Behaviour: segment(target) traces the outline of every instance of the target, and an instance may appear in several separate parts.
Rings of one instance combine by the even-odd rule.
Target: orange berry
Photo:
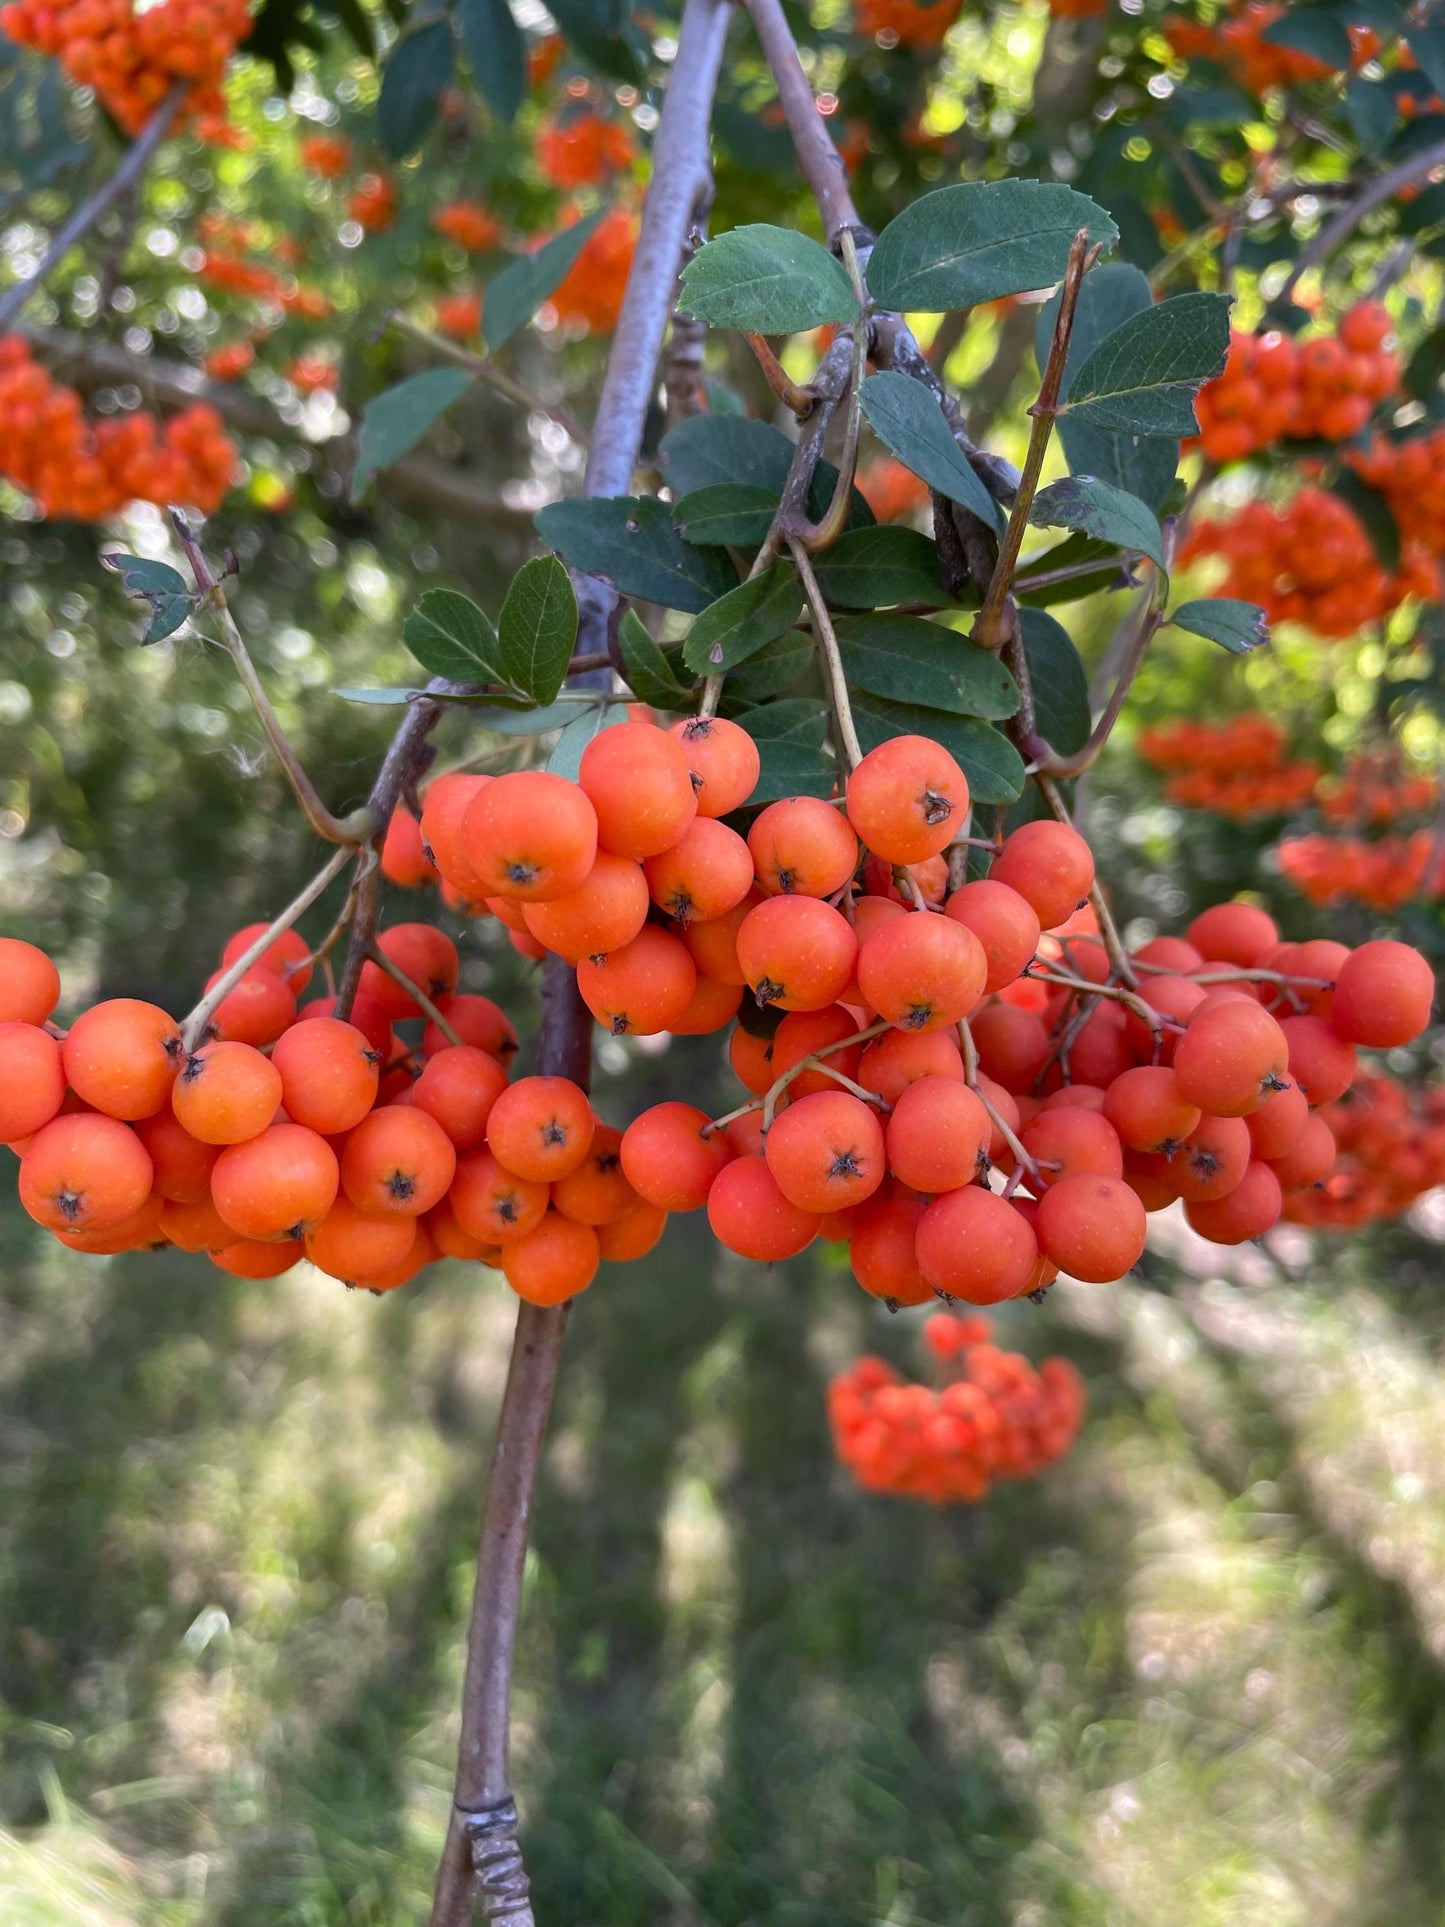
[[[295,1123],[273,1124],[253,1140],[223,1149],[212,1171],[211,1192],[218,1209],[239,1237],[264,1241],[301,1236],[330,1210],[339,1187],[339,1168],[334,1150],[319,1134]]]
[[[397,1048],[390,1019],[368,999],[357,997],[353,1002],[348,1019],[336,1018],[336,998],[314,999],[297,1012],[297,1024],[324,1020],[345,1021],[362,1034],[381,1067],[389,1063]]]
[[[1201,1118],[1201,1108],[1188,1100],[1180,1089],[1173,1069],[1165,1066],[1138,1066],[1125,1071],[1109,1085],[1104,1097],[1103,1113],[1125,1146],[1137,1151],[1169,1154],[1196,1128]]]
[[[764,1141],[767,1165],[784,1196],[799,1208],[819,1214],[847,1208],[874,1194],[886,1175],[883,1130],[875,1113],[858,1098],[841,1089],[815,1092],[795,1102],[777,1115]]]
[[[449,1196],[431,1209],[424,1221],[435,1248],[441,1255],[458,1260],[491,1263],[499,1253],[499,1247],[486,1239],[475,1237],[465,1229],[455,1215]],[[459,1159],[459,1172],[463,1162]]]
[[[755,888],[725,916],[683,925],[679,933],[693,960],[700,976],[729,985],[744,986],[745,978],[737,958],[736,937],[743,921],[762,896]]]
[[[459,971],[458,952],[450,937],[431,924],[420,922],[396,925],[380,934],[377,948],[420,990],[434,1002],[455,993]],[[412,995],[378,964],[369,961],[363,965],[358,991],[395,1022],[420,1015],[422,1011]]]
[[[90,1113],[56,1116],[36,1133],[20,1160],[19,1195],[23,1208],[37,1223],[54,1232],[102,1232],[117,1226],[145,1203],[152,1190],[152,1162],[136,1134],[116,1118]]]
[[[298,997],[309,985],[313,970],[310,960],[310,946],[297,930],[290,929],[283,932],[262,954],[255,967],[283,976]],[[229,969],[269,926],[260,922],[250,924],[235,932],[222,950],[221,967]]]
[[[462,849],[485,894],[519,901],[550,901],[581,888],[592,868],[599,845],[596,811],[583,790],[560,775],[545,771],[517,771],[492,779],[469,803],[462,823]]]
[[[600,848],[590,873],[576,890],[548,902],[523,904],[522,911],[527,930],[547,948],[577,967],[585,958],[598,957],[622,948],[634,939],[646,923],[650,901],[647,880],[636,861]]]
[[[173,1245],[188,1252],[214,1252],[223,1250],[236,1242],[235,1232],[224,1220],[208,1194],[197,1201],[185,1203],[167,1199],[163,1201],[160,1217],[160,1229]]]
[[[523,1237],[508,1243],[502,1249],[502,1270],[508,1284],[519,1297],[536,1306],[549,1307],[563,1303],[587,1288],[595,1277],[601,1254],[597,1231],[550,1209],[536,1228]]]
[[[1284,1192],[1297,1191],[1321,1182],[1330,1174],[1336,1162],[1337,1148],[1333,1134],[1322,1117],[1312,1113],[1295,1141],[1282,1155],[1272,1158],[1270,1162]]]
[[[946,1030],[913,1033],[891,1030],[869,1043],[862,1052],[856,1079],[885,1102],[896,1106],[906,1088],[922,1078],[963,1078],[962,1056],[955,1038]]]
[[[599,846],[640,861],[670,849],[679,840],[698,811],[686,755],[676,738],[652,724],[629,722],[598,732],[582,753],[577,783],[596,811]]]
[[[1237,1245],[1262,1235],[1278,1221],[1283,1208],[1283,1194],[1279,1177],[1269,1163],[1252,1160],[1238,1184],[1223,1199],[1186,1204],[1185,1215],[1192,1229],[1218,1244]]]
[[[1005,1003],[990,1003],[968,1019],[983,1070],[1006,1090],[1018,1095],[1029,1091],[1050,1053],[1049,1032],[1036,1012]]]
[[[1175,1047],[1172,1070],[1182,1097],[1210,1115],[1238,1117],[1256,1110],[1281,1086],[1289,1055],[1288,1041],[1276,1020],[1254,1001],[1227,1002],[1209,1007],[1207,1000],[1191,1017],[1187,1030]]]
[[[483,995],[460,993],[437,1001],[438,1008],[462,1043],[483,1050],[506,1069],[517,1052],[518,1038],[515,1026],[497,1004]],[[444,1048],[453,1048],[451,1039],[434,1023],[428,1022],[423,1034],[423,1051],[428,1058]]]
[[[230,1274],[250,1280],[264,1280],[279,1276],[292,1268],[306,1255],[304,1244],[299,1240],[271,1243],[249,1240],[238,1240],[219,1251],[209,1253],[213,1264]]]
[[[786,1010],[817,1010],[836,1002],[853,975],[858,958],[858,943],[853,930],[842,913],[810,896],[776,896],[752,908],[740,925],[736,939],[739,965],[760,1006],[775,1004]]]
[[[684,1102],[670,1101],[651,1107],[633,1120],[623,1134],[621,1148],[622,1170],[638,1195],[666,1212],[685,1212],[700,1208],[707,1201],[711,1185],[722,1168],[735,1156],[725,1132],[709,1130],[710,1121],[704,1112]]]
[[[562,1179],[584,1164],[598,1123],[584,1091],[569,1079],[555,1076],[534,1076],[518,1080],[498,1096],[488,1122],[488,1143],[493,1153],[507,1170],[534,1182],[547,1183]]]
[[[887,1162],[895,1178],[910,1188],[932,1196],[971,1184],[983,1168],[994,1126],[979,1096],[957,1077],[927,1076],[911,1083],[900,1093],[886,1127]]]
[[[376,1100],[379,1080],[379,1056],[361,1030],[353,1024],[332,1017],[294,1025],[278,1039],[270,1059],[282,1082],[281,1103],[292,1120],[324,1135],[342,1135],[366,1117]]]
[[[889,921],[875,930],[862,945],[858,959],[858,985],[866,1001],[881,1016],[902,1031],[926,1031],[951,1027],[973,1010],[983,994],[987,967],[982,945],[969,929],[944,915],[919,911]]]
[[[709,1223],[715,1237],[730,1250],[756,1262],[773,1263],[800,1253],[817,1235],[820,1218],[786,1198],[764,1156],[749,1155],[735,1158],[716,1174],[706,1198]]]
[[[584,958],[577,966],[577,984],[581,995],[595,1019],[616,1035],[650,1036],[668,1029],[687,1009],[696,988],[698,972],[682,940],[656,925],[646,924],[629,944],[604,956]]]
[[[1049,1189],[1068,1176],[1084,1174],[1120,1177],[1123,1170],[1122,1146],[1114,1128],[1102,1114],[1076,1105],[1043,1110],[1025,1126],[1020,1136],[1024,1148],[1039,1166],[1038,1182]]]
[[[20,1022],[38,1026],[46,1022],[58,1004],[61,989],[59,974],[49,957],[37,947],[21,939],[0,937],[0,1022]]]
[[[638,1259],[650,1252],[660,1240],[667,1224],[668,1212],[644,1199],[638,1199],[624,1216],[597,1228],[601,1259],[611,1262],[624,1262]]]
[[[1280,940],[1275,922],[1264,911],[1243,903],[1228,902],[1211,906],[1193,919],[1186,932],[1188,941],[1200,951],[1203,957],[1241,968],[1253,968]]]
[[[482,880],[472,868],[466,854],[464,820],[470,804],[493,780],[490,776],[457,772],[439,777],[429,785],[424,796],[420,827],[423,850],[442,877],[466,894],[480,899],[486,893]]]
[[[62,1046],[63,1067],[70,1086],[84,1102],[113,1117],[132,1121],[152,1114],[165,1106],[182,1059],[180,1031],[172,1018],[157,1006],[134,999],[112,999],[91,1007],[76,1020]]]
[[[540,1223],[550,1201],[548,1184],[520,1177],[503,1168],[489,1149],[481,1148],[466,1152],[459,1160],[449,1196],[450,1207],[464,1231],[492,1246],[500,1246],[528,1234]]]
[[[383,875],[399,887],[413,889],[437,879],[437,869],[426,854],[420,822],[404,804],[399,804],[393,812],[383,841],[380,864]]]
[[[118,1223],[103,1230],[54,1233],[59,1242],[69,1249],[97,1255],[112,1255],[131,1250],[163,1248],[168,1241],[161,1222],[164,1209],[164,1201],[153,1190],[137,1207]]]
[[[622,1167],[620,1153],[622,1133],[612,1127],[598,1123],[586,1157],[580,1166],[555,1184],[552,1200],[557,1210],[576,1221],[597,1227],[614,1222],[626,1215],[639,1200]]]
[[[415,1245],[417,1227],[415,1218],[391,1213],[370,1213],[359,1208],[344,1192],[336,1197],[328,1212],[305,1234],[305,1251],[311,1263],[330,1276],[348,1282],[366,1282],[404,1261]]]
[[[361,1211],[415,1218],[428,1210],[446,1194],[456,1168],[456,1149],[435,1117],[410,1105],[393,1104],[373,1111],[350,1131],[341,1154],[340,1175],[345,1193]]]
[[[30,1137],[52,1119],[60,1109],[66,1090],[60,1045],[48,1032],[28,1022],[0,1022],[0,1143]]]
[[[1411,1042],[1428,1026],[1435,995],[1434,973],[1425,958],[1410,946],[1388,940],[1370,941],[1351,952],[1339,967],[1330,1014],[1330,1025],[1345,1042],[1375,1048],[1394,1048]]]
[[[1006,838],[999,855],[991,864],[990,879],[1013,887],[1031,906],[1044,930],[1064,923],[1087,897],[1095,876],[1094,858],[1086,842],[1074,829],[1055,821],[1037,820],[1022,825]]]
[[[707,818],[721,818],[748,802],[760,774],[760,753],[752,737],[736,723],[717,717],[690,717],[673,724],[668,732],[682,746],[696,798],[698,815]]]
[[[238,1144],[258,1135],[271,1123],[282,1103],[282,1078],[261,1052],[244,1043],[224,1041],[206,1046],[187,1056],[170,1090],[173,1115],[190,1135],[204,1143],[220,1145]]]
[[[1036,1236],[1024,1216],[1008,1201],[981,1186],[971,1184],[933,1199],[918,1222],[916,1246],[920,1271],[933,1289],[972,1304],[993,1304],[1012,1298],[1029,1288],[1039,1257]]]
[[[754,885],[753,856],[746,842],[736,832],[710,817],[695,817],[672,847],[648,859],[643,868],[652,901],[678,922],[709,921],[724,916],[744,900]]]
[[[431,1115],[441,1126],[458,1150],[468,1149],[484,1140],[490,1115],[498,1097],[509,1087],[506,1073],[494,1058],[473,1046],[446,1047],[429,1058],[409,1093],[412,1106]]]
[[[864,846],[888,862],[901,865],[920,863],[942,852],[966,824],[970,805],[968,781],[954,758],[931,738],[908,734],[885,741],[866,754],[846,782],[847,818]]]
[[[1243,1119],[1205,1117],[1170,1159],[1158,1161],[1166,1179],[1187,1202],[1204,1202],[1225,1196],[1240,1180],[1249,1162],[1251,1150],[1249,1129]]]
[[[919,1268],[916,1245],[918,1227],[926,1208],[923,1200],[901,1195],[878,1195],[864,1203],[850,1220],[849,1259],[856,1280],[866,1292],[897,1307],[914,1306],[929,1302],[935,1294]]]
[[[743,986],[721,984],[709,978],[698,975],[692,996],[683,1011],[672,1018],[668,1027],[672,1034],[682,1036],[708,1035],[724,1029],[737,1014],[742,1002]]]
[[[857,1042],[842,1050],[827,1049],[856,1033],[860,1026],[852,1013],[837,1004],[815,1012],[794,1012],[784,1016],[775,1033],[768,1060],[768,1079],[758,1090],[743,1077],[745,1085],[760,1095],[774,1079],[793,1069],[804,1057],[826,1050],[826,1065],[843,1075],[857,1078],[862,1046]],[[800,1072],[786,1088],[791,1102],[815,1092],[837,1092],[838,1084],[823,1068]]]
[[[1273,1160],[1286,1154],[1298,1141],[1310,1117],[1308,1101],[1298,1083],[1286,1082],[1266,1104],[1246,1118],[1253,1154],[1257,1158]]]
[[[1280,1026],[1288,1043],[1288,1072],[1302,1087],[1312,1106],[1330,1103],[1342,1095],[1354,1079],[1356,1068],[1356,1055],[1353,1045],[1342,1039],[1330,1020],[1310,1015],[1285,1017]]]
[[[291,984],[276,971],[258,966],[246,973],[226,995],[211,1016],[206,1033],[208,1039],[221,1039],[260,1048],[274,1043],[296,1018],[296,996]],[[208,980],[206,988],[211,989],[223,973],[218,971]]]
[[[137,1122],[133,1129],[151,1157],[153,1168],[153,1188],[168,1201],[193,1204],[209,1199],[211,1173],[222,1147],[203,1143],[187,1132],[169,1109]]]
[[[971,931],[983,948],[986,966],[985,991],[994,992],[1015,981],[1039,949],[1040,921],[1028,901],[1009,885],[989,877],[963,885],[948,897],[944,914]]]
[[[833,895],[851,878],[859,863],[858,839],[841,811],[814,797],[796,797],[772,803],[755,818],[747,837],[759,884],[770,894],[821,898]]]
[[[1109,1282],[1123,1277],[1142,1256],[1147,1233],[1147,1216],[1142,1201],[1122,1177],[1089,1173],[1067,1176],[1051,1187],[1039,1202],[1035,1223],[1039,1246],[1048,1259],[1062,1271],[1087,1282]]]

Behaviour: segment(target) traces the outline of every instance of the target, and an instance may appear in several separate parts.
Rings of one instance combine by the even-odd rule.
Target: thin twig
[[[964,1055],[965,1080],[983,1105],[990,1119],[1013,1153],[1020,1167],[1036,1175],[1040,1167],[1023,1145],[1019,1136],[980,1087],[980,1072],[977,1046],[967,1019],[961,1019],[957,1027]]]
[[[450,1045],[461,1046],[464,1041],[434,1001],[379,945],[374,943],[370,948],[368,959],[390,977],[417,1005],[422,1014],[439,1029]]]
[[[221,974],[186,1019],[183,1028],[183,1045],[187,1053],[193,1052],[205,1039],[205,1031],[215,1011],[246,974],[253,968],[275,943],[321,895],[354,855],[352,847],[342,847],[333,851],[326,864],[251,944]]]
[[[791,538],[790,546],[807,598],[814,625],[814,632],[828,678],[835,717],[839,733],[839,745],[849,773],[856,768],[864,757],[852,714],[845,672],[835,631],[806,549],[799,539]]]
[[[1402,189],[1426,177],[1437,167],[1445,163],[1445,140],[1437,141],[1365,184],[1360,191],[1330,222],[1326,223],[1298,256],[1284,283],[1270,305],[1275,308],[1288,302],[1302,277],[1329,257],[1359,226],[1372,211],[1391,199]]]
[[[191,568],[198,595],[195,611],[213,610],[217,616],[224,645],[256,711],[265,734],[284,771],[309,826],[321,839],[353,848],[368,839],[375,826],[365,809],[343,820],[336,817],[323,802],[298,759],[271,704],[231,610],[221,581],[215,577],[183,511],[173,505],[168,512],[178,541]]]
[[[780,360],[764,336],[754,332],[745,332],[744,337],[769,387],[786,408],[796,416],[803,417],[812,406],[813,395],[811,390],[796,383],[789,377]]]
[[[0,296],[0,334],[5,331],[72,248],[89,231],[110,206],[143,177],[175,121],[188,91],[188,82],[178,80],[154,110],[148,122],[129,147],[115,171],[75,211],[53,239],[34,271]]]
[[[818,205],[830,243],[843,228],[859,228],[861,223],[849,189],[845,165],[833,142],[824,118],[818,112],[812,88],[800,63],[796,42],[779,0],[743,0],[774,78],[787,126],[803,175]]]
[[[388,323],[437,357],[463,369],[504,397],[526,411],[543,414],[563,428],[570,438],[580,446],[587,446],[587,432],[563,409],[531,395],[523,386],[497,367],[490,358],[482,357],[424,328],[399,311],[391,311],[387,317]]]

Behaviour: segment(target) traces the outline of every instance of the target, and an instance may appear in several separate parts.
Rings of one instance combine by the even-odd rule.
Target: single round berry
[[[685,753],[676,738],[651,723],[628,722],[599,731],[585,747],[580,760],[578,784],[596,812],[599,847],[640,862],[676,845],[697,813],[697,802]]]
[[[969,787],[963,771],[945,748],[926,736],[904,735],[885,741],[866,754],[847,780],[846,800],[849,823],[865,847],[891,864],[917,864],[941,853],[966,826],[970,806]]]

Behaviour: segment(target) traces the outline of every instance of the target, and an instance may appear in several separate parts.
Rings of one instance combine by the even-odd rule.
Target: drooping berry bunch
[[[543,175],[555,187],[567,190],[598,185],[631,168],[637,155],[633,135],[620,121],[594,111],[566,112],[539,132],[535,146],[536,161]]]
[[[1222,724],[1184,721],[1169,727],[1142,730],[1137,743],[1143,760],[1168,774],[1164,795],[1185,807],[1208,808],[1239,822],[1265,814],[1280,814],[1301,805],[1313,795],[1321,775],[1318,763],[1287,756],[1284,732],[1263,716],[1243,713]]]
[[[215,410],[206,404],[195,404],[162,421],[144,409],[94,423],[87,418],[80,394],[56,380],[33,356],[22,337],[0,337],[0,475],[32,497],[47,518],[95,521],[113,515],[133,501],[188,504],[212,513],[234,484],[238,455]]]
[[[882,47],[904,46],[923,51],[933,51],[941,46],[949,30],[963,10],[963,0],[854,0],[853,14],[856,32],[873,39]]]
[[[1440,788],[1435,778],[1410,772],[1402,766],[1398,752],[1362,753],[1350,758],[1340,776],[1321,785],[1315,797],[1324,818],[1336,825],[1396,826],[1402,817],[1421,816],[1435,809]]]
[[[1203,58],[1220,64],[1251,93],[1260,96],[1273,89],[1326,78],[1331,70],[1328,64],[1307,53],[1264,39],[1265,32],[1289,12],[1284,0],[1237,0],[1210,23],[1180,14],[1165,21],[1164,32],[1174,53],[1181,59]],[[1355,63],[1370,59],[1379,46],[1378,38],[1369,30],[1351,25],[1349,31]]]
[[[1375,438],[1367,449],[1350,454],[1348,466],[1383,497],[1404,537],[1435,555],[1445,554],[1445,429],[1438,427],[1399,439]]]
[[[1385,346],[1393,327],[1388,311],[1378,302],[1357,303],[1342,317],[1337,334],[1321,334],[1299,342],[1284,334],[1233,332],[1225,370],[1202,388],[1197,401],[1201,448],[1210,460],[1221,465],[1244,459],[1289,437],[1344,441],[1361,433],[1379,403],[1400,391],[1400,358]]]
[[[382,932],[378,949],[413,986],[407,990],[379,964],[367,963],[349,1021],[337,1018],[332,997],[296,1006],[313,970],[305,942],[288,931],[226,992],[191,1049],[167,1011],[124,997],[92,1005],[62,1034],[51,1023],[60,983],[50,959],[20,940],[0,940],[0,1134],[20,1156],[19,1192],[26,1211],[72,1249],[95,1253],[173,1246],[208,1253],[219,1267],[244,1277],[276,1277],[303,1257],[334,1277],[379,1291],[403,1285],[438,1255],[481,1260],[502,1270],[518,1294],[542,1305],[570,1297],[590,1284],[601,1259],[639,1257],[660,1235],[666,1216],[637,1198],[619,1167],[619,1133],[599,1123],[581,1089],[562,1077],[508,1077],[516,1030],[491,999],[457,993],[457,950],[441,929],[416,922]],[[245,954],[262,927],[239,930],[224,951],[222,970]],[[422,984],[439,1017],[426,1022],[415,993]],[[404,1044],[393,1025],[414,1025],[420,1034]]]
[[[1375,840],[1317,832],[1282,840],[1276,853],[1280,871],[1308,901],[1322,907],[1357,901],[1381,912],[1391,912],[1412,899],[1439,896],[1445,886],[1445,867],[1433,831],[1422,829],[1407,835],[1389,835]]]
[[[1272,622],[1299,622],[1324,639],[1352,638],[1364,625],[1381,620],[1410,597],[1437,600],[1442,590],[1437,559],[1416,542],[1405,543],[1399,572],[1391,574],[1381,567],[1369,537],[1357,516],[1338,496],[1315,486],[1305,486],[1281,509],[1256,499],[1228,519],[1196,521],[1181,548],[1181,561],[1187,563],[1202,556],[1221,555],[1229,566],[1217,593],[1258,603]]]
[[[1412,1091],[1387,1074],[1379,1071],[1362,1077],[1320,1113],[1336,1142],[1336,1160],[1333,1172],[1321,1185],[1290,1198],[1285,1216],[1298,1223],[1347,1230],[1399,1215],[1425,1192],[1445,1182],[1445,1099],[1438,1090]]]
[[[187,115],[220,116],[225,112],[221,86],[228,61],[250,29],[249,0],[165,0],[144,10],[129,0],[12,0],[0,10],[0,28],[13,42],[59,59],[73,82],[94,88],[101,102],[127,133],[136,134],[177,81],[188,83],[185,108]]]
[[[548,304],[563,325],[585,333],[610,333],[617,325],[639,231],[638,217],[628,206],[611,209],[588,238],[570,270],[550,296]]]
[[[1039,1366],[991,1343],[991,1321],[981,1316],[961,1318],[939,1312],[924,1322],[923,1339],[939,1364],[944,1382],[936,1388],[908,1383],[884,1360],[867,1355],[829,1384],[828,1409],[836,1456],[865,1490],[945,1504],[981,1502],[995,1481],[1031,1479],[1063,1457],[1074,1443],[1085,1409],[1084,1385],[1070,1362],[1060,1357],[1045,1358]]]
[[[502,244],[503,228],[496,216],[478,202],[464,200],[445,204],[433,213],[431,224],[438,233],[470,252],[483,252],[497,247]]]

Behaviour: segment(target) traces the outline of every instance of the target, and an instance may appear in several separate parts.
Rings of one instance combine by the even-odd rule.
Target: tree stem
[[[804,587],[813,621],[815,637],[825,666],[840,740],[839,745],[850,774],[862,760],[863,753],[852,714],[845,672],[835,631],[806,549],[798,538],[790,539],[791,551]]]

